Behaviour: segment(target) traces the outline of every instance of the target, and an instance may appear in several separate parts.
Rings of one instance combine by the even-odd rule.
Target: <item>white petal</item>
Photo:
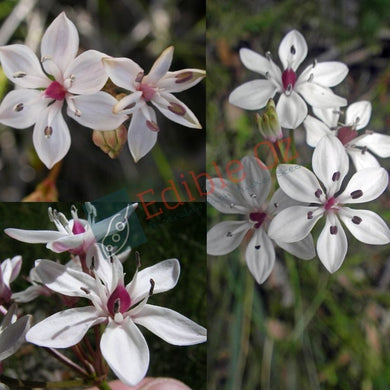
[[[276,173],[278,182],[283,191],[291,198],[301,202],[318,203],[318,199],[315,195],[316,191],[322,188],[315,175],[308,169],[302,166],[294,164],[280,164],[277,168]]]
[[[139,271],[132,281],[126,288],[131,298],[133,305],[140,301],[149,295],[151,285],[150,282],[152,278],[154,282],[153,295],[159,293],[167,291],[175,287],[180,275],[180,262],[176,259],[168,259]]]
[[[317,241],[317,253],[320,260],[330,273],[336,272],[340,267],[344,260],[348,247],[347,239],[344,230],[337,217],[332,214],[328,214],[325,225]],[[337,230],[335,234],[331,234],[331,231]]]
[[[265,76],[267,72],[271,72],[272,69],[270,65],[270,61],[265,57],[259,54],[254,51],[247,48],[241,48],[239,52],[240,58],[245,67],[252,71],[259,73]]]
[[[142,105],[145,105],[145,102],[142,96],[142,91],[136,91],[124,97],[114,105],[113,112],[117,114],[121,113],[122,114],[132,114],[139,110]]]
[[[314,107],[325,108],[342,107],[347,105],[347,100],[333,93],[330,88],[321,86],[313,82],[304,82],[299,78],[294,88],[296,92],[297,92],[303,96],[307,103]]]
[[[340,114],[340,111],[338,107],[336,108],[323,108],[313,107],[313,113],[325,124],[326,124],[329,129],[334,129],[338,126]]]
[[[313,147],[316,147],[321,138],[324,136],[332,134],[328,126],[321,121],[309,115],[308,115],[304,121],[303,124],[305,128],[306,132],[306,140],[307,144]]]
[[[1,330],[0,337],[0,359],[1,361],[12,355],[21,345],[25,340],[25,336],[30,327],[31,319],[32,317],[29,315],[25,315],[17,320],[15,323],[9,324],[6,328]]]
[[[23,291],[15,293],[12,294],[12,298],[15,302],[19,303],[23,303],[30,302],[39,296],[44,295],[48,295],[47,292],[49,291],[46,287],[39,285],[32,285]]]
[[[328,196],[332,196],[339,190],[343,180],[349,169],[349,159],[346,151],[340,140],[332,134],[322,138],[313,152],[312,163],[313,171],[326,188]]]
[[[128,142],[131,153],[136,163],[151,150],[155,144],[157,140],[158,131],[154,131],[149,128],[147,124],[148,120],[144,115],[143,110],[137,110],[132,116],[129,128],[128,137]],[[157,125],[155,112],[152,108],[148,107],[149,114],[152,118],[152,122]]]
[[[307,237],[314,225],[323,214],[323,211],[314,207],[298,206],[294,206],[283,210],[273,218],[268,230],[268,234],[270,238],[278,242],[282,241],[288,243],[300,241]],[[308,218],[308,213],[313,213],[311,218]]]
[[[60,69],[64,73],[66,69],[76,56],[79,48],[79,38],[77,30],[75,26],[66,16],[63,11],[49,26],[43,36],[41,42],[41,53],[42,57],[47,57],[53,60],[53,61]]]
[[[238,247],[247,232],[250,228],[250,224],[246,221],[224,221],[217,224],[210,229],[207,234],[207,253],[214,256],[223,255],[229,253]]]
[[[145,83],[150,84],[157,84],[160,79],[167,73],[171,65],[173,56],[174,49],[173,45],[164,50],[154,63],[150,71],[146,77],[145,75]]]
[[[173,95],[169,93],[165,92],[161,92],[159,97],[157,95],[152,99],[152,103],[158,108],[161,113],[169,119],[184,126],[192,128],[202,128],[198,120],[194,114],[184,103],[179,100]]]
[[[163,89],[168,92],[175,93],[183,91],[189,89],[197,84],[206,76],[206,72],[204,70],[196,69],[184,69],[179,71],[169,72],[159,80],[157,86],[159,89]]]
[[[346,125],[351,126],[357,123],[356,129],[359,130],[367,126],[369,121],[371,117],[372,107],[370,101],[361,101],[351,104],[347,109],[345,115],[345,121]]]
[[[357,171],[351,178],[343,193],[338,196],[337,199],[340,203],[361,203],[368,202],[377,198],[386,190],[389,180],[387,171],[382,167],[375,168],[367,168]]]
[[[278,213],[284,209],[288,207],[289,207],[301,204],[297,200],[293,199],[285,194],[285,192],[280,188],[278,188],[274,193],[269,202],[268,205],[267,209],[268,213],[273,215]]]
[[[376,133],[367,133],[363,135],[365,136],[358,137],[351,142],[355,145],[361,147],[367,147],[370,151],[378,156],[383,158],[390,157],[390,136],[384,134]]]
[[[39,157],[44,164],[50,169],[52,168],[54,164],[63,159],[70,147],[71,139],[68,127],[63,118],[60,108],[56,107],[57,103],[54,103],[46,109],[38,119],[35,125],[33,133],[33,143]],[[50,126],[51,130],[51,134],[48,138],[45,133]],[[58,102],[61,104],[62,107],[62,102]]]
[[[10,260],[11,269],[10,282],[14,281],[20,272],[22,264],[22,257],[19,255],[15,256]]]
[[[91,306],[81,307],[73,308],[56,313],[35,325],[28,332],[26,336],[26,340],[31,343],[41,346],[56,348],[66,348],[77,344],[84,336],[90,327],[96,324],[104,321],[104,318],[99,318],[95,307]]]
[[[255,229],[254,233],[250,240],[246,249],[245,257],[248,268],[258,284],[265,282],[274,268],[275,260],[275,250],[271,240],[262,228]]]
[[[117,114],[113,113],[113,107],[117,104],[117,100],[108,93],[102,91],[89,95],[81,95],[67,98],[67,100],[72,100],[71,106],[68,103],[67,114],[83,126],[96,130],[113,130],[119,127],[127,118],[127,116],[123,114]],[[71,109],[72,104],[76,108],[76,112]]]
[[[366,168],[376,167],[380,167],[379,163],[373,155],[368,151],[352,148],[346,148],[347,152],[351,158],[356,170],[360,170]]]
[[[32,243],[46,243],[53,240],[63,237],[65,234],[57,231],[39,231],[19,229],[12,228],[8,228],[4,230],[7,235],[15,239],[23,242]]]
[[[36,90],[22,89],[10,91],[3,99],[0,106],[0,122],[7,126],[20,129],[32,126],[37,120],[47,105],[47,101],[41,97],[41,92]]]
[[[9,80],[10,80],[19,86],[25,88],[46,88],[51,82],[47,76],[43,73],[42,68],[35,54],[31,49],[24,45],[14,44],[0,47],[0,59],[3,70]]]
[[[276,241],[276,244],[283,249],[297,257],[304,260],[308,260],[313,259],[316,255],[313,238],[311,234],[310,234],[302,240],[297,242],[290,243],[286,243],[281,241]]]
[[[107,57],[103,59],[103,63],[108,74],[113,83],[118,86],[125,89],[131,91],[135,91],[135,81],[139,75],[143,75],[143,69],[136,63],[130,59],[126,58],[117,58]]]
[[[345,207],[343,207],[339,213],[340,218],[354,237],[360,241],[368,244],[379,245],[388,244],[390,241],[390,231],[385,221],[374,212],[367,210],[357,210]]]
[[[305,39],[301,33],[296,30],[292,30],[284,37],[279,46],[279,50],[278,51],[280,59],[283,65],[284,69],[291,67],[295,71],[305,58],[306,58],[308,49]]]
[[[277,104],[276,109],[281,127],[291,129],[296,129],[303,121],[307,115],[307,106],[303,99],[294,91],[292,91],[291,95],[281,94]]]
[[[301,80],[308,80],[311,76],[313,82],[322,86],[327,87],[332,87],[337,85],[342,82],[348,73],[348,68],[344,63],[338,62],[332,61],[334,62],[328,62],[316,63],[315,66],[310,65],[304,70],[300,76]]]
[[[93,50],[88,50],[79,55],[68,67],[64,75],[64,79],[72,78],[71,85],[68,89],[68,92],[76,94],[90,94],[99,91],[105,84],[108,78],[108,76],[101,59],[107,56],[103,53]]]
[[[271,81],[267,80],[254,80],[245,83],[238,87],[230,94],[229,99],[230,103],[241,108],[251,110],[255,110],[263,108],[266,104],[269,99],[274,97],[275,93],[277,92],[277,88]]]
[[[133,318],[134,322],[145,327],[168,343],[175,345],[192,345],[205,342],[207,332],[205,328],[184,316],[170,309],[152,305],[146,304],[138,314]]]
[[[113,321],[109,322],[102,336],[100,346],[103,355],[108,364],[118,378],[125,384],[131,386],[135,385],[143,379],[146,374],[149,364],[149,350],[146,342],[142,334],[134,323],[128,317],[119,325]]]

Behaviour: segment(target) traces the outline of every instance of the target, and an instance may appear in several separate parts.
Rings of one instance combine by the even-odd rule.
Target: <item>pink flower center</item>
[[[137,88],[137,90],[142,91],[144,100],[147,102],[149,102],[154,96],[156,92],[155,88],[150,86],[146,84],[142,84],[142,82]]]
[[[324,205],[325,210],[327,211],[331,209],[332,209],[336,202],[336,199],[333,197],[332,197],[328,199],[327,200]]]
[[[81,234],[85,232],[85,229],[81,222],[78,220],[74,220],[72,231],[73,233],[77,235],[77,234]]]
[[[109,298],[107,304],[108,311],[114,316],[117,312],[123,313],[128,310],[131,305],[131,299],[125,287],[121,285],[118,285]]]
[[[249,217],[252,222],[256,222],[254,226],[257,230],[260,227],[266,218],[267,216],[267,214],[262,212],[254,212],[250,213]]]
[[[58,82],[57,81],[53,81],[44,92],[47,97],[53,99],[58,100],[62,100],[64,99],[67,92],[65,88]]]
[[[295,71],[290,68],[287,68],[282,74],[282,80],[284,91],[291,91],[293,88],[297,79]]]
[[[357,131],[351,127],[350,126],[346,126],[338,129],[337,134],[337,138],[341,141],[343,145],[345,145],[352,140],[357,137]]]

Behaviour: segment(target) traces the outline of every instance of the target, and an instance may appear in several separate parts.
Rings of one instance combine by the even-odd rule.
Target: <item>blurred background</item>
[[[141,270],[168,258],[176,258],[180,261],[181,269],[179,281],[175,288],[162,294],[156,294],[149,299],[148,303],[170,308],[190,318],[203,326],[207,327],[206,308],[206,266],[205,262],[206,208],[204,203],[187,204],[175,210],[167,210],[164,205],[155,203],[154,213],[162,209],[163,213],[147,221],[144,209],[138,208],[135,213],[146,240],[141,240],[132,247],[132,252],[124,263],[125,283],[129,283],[136,269],[136,250],[141,254]],[[25,279],[37,258],[45,258],[65,263],[71,258],[65,253],[57,254],[47,249],[44,244],[28,244],[11,239],[2,231],[8,227],[38,230],[55,230],[54,224],[50,222],[47,213],[49,205],[71,219],[70,211],[71,203],[0,203],[0,231],[1,236],[0,261],[21,254],[23,258],[22,272],[11,286],[13,292],[21,291],[30,285]],[[172,377],[181,380],[193,389],[206,389],[206,344],[183,347],[170,345],[142,327],[142,330],[150,349],[150,366],[147,376]],[[29,380],[41,380],[55,381],[74,379],[74,372],[61,364],[43,349],[26,343],[12,356],[3,362],[4,374],[13,377]],[[30,303],[19,304],[20,312],[33,314],[34,323],[66,308],[56,294],[48,297],[40,297]],[[80,218],[86,218],[82,203],[73,203],[78,209]],[[115,213],[127,205],[122,203],[110,205]],[[86,300],[78,304],[87,304]]]
[[[373,246],[361,244],[347,232],[349,247],[347,256],[339,271],[331,276],[317,258],[307,263],[277,250],[277,264],[271,276],[261,287],[255,283],[245,264],[245,246],[226,256],[208,258],[209,287],[208,322],[213,325],[209,333],[208,356],[208,389],[288,390],[301,389],[352,389],[373,390],[390,388],[390,246]],[[239,60],[238,52],[241,47],[248,47],[263,55],[270,50],[275,62],[281,66],[278,56],[279,43],[286,33],[293,29],[299,30],[307,40],[308,56],[298,70],[298,74],[315,59],[319,61],[342,61],[349,66],[349,76],[333,91],[347,98],[349,104],[364,99],[371,101],[373,110],[368,129],[390,135],[390,68],[389,64],[390,42],[390,1],[349,0],[299,1],[244,0],[233,2],[215,0],[207,2],[207,129],[207,165],[210,176],[216,176],[216,165],[226,177],[226,163],[253,153],[254,146],[263,140],[257,129],[254,112],[242,110],[229,104],[228,97],[232,90],[246,81],[262,78],[245,68]],[[294,132],[298,154],[297,163],[309,166],[313,149],[306,145],[303,127]],[[375,211],[390,224],[390,194],[387,190],[377,201],[359,207]],[[208,210],[209,228],[224,219],[231,220],[235,216],[223,216],[209,205]],[[272,156],[266,148],[260,151],[260,157],[273,163]],[[381,159],[380,163],[388,169],[390,161]],[[314,231],[316,237],[324,222],[320,222]]]
[[[0,44],[25,43],[39,55],[40,39],[46,28],[57,15],[64,11],[78,29],[80,40],[80,51],[95,49],[116,57],[129,57],[139,64],[147,73],[155,60],[166,47],[173,45],[175,49],[171,70],[190,68],[205,69],[205,3],[186,0],[79,0],[5,0],[0,2]],[[57,182],[59,200],[66,201],[95,199],[120,188],[126,188],[133,200],[137,193],[151,189],[149,196],[153,199],[161,199],[161,190],[167,187],[169,179],[180,185],[181,175],[188,176],[188,171],[193,171],[197,174],[205,171],[204,160],[205,130],[186,128],[170,121],[158,112],[157,119],[161,129],[157,143],[152,152],[135,164],[125,143],[119,158],[112,160],[92,143],[92,131],[81,126],[72,120],[68,120],[72,141],[71,148],[64,160]],[[18,201],[32,192],[37,184],[47,176],[48,171],[36,156],[32,143],[32,129],[18,130],[0,126],[0,201]],[[195,114],[205,128],[205,84],[203,80],[196,86],[177,95]],[[13,87],[0,70],[0,100]],[[189,187],[197,189],[192,180]],[[175,199],[168,193],[167,198]]]

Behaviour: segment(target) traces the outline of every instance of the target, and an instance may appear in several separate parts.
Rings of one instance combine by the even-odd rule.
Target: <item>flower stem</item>
[[[24,380],[9,377],[4,375],[0,375],[0,382],[5,384],[11,388],[31,389],[38,388],[44,389],[65,388],[67,389],[75,387],[86,386],[90,386],[94,384],[94,380],[90,379],[80,379],[64,381],[52,382],[44,382]],[[111,387],[105,387],[101,389],[105,389],[109,390]]]
[[[80,374],[84,376],[88,376],[88,374],[86,370],[85,370],[80,366],[58,351],[52,348],[45,348],[47,351],[57,359],[63,363],[70,367],[76,371]]]
[[[98,388],[102,390],[111,390],[111,388],[107,382],[105,381],[104,381],[97,385]]]

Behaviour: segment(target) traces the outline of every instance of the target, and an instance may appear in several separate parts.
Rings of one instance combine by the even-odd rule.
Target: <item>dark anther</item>
[[[90,270],[94,270],[95,268],[95,257],[93,256],[92,255],[91,262]]]
[[[332,177],[332,181],[334,182],[339,180],[340,178],[340,173],[338,170],[336,173],[335,171]]]
[[[81,290],[87,294],[90,294],[90,290],[88,290],[88,289],[84,287],[80,287]]]
[[[140,253],[137,251],[136,250],[135,254],[137,266],[138,269],[141,265]]]
[[[227,232],[227,237],[232,237],[232,232],[228,231],[230,232]]]
[[[294,45],[291,45],[290,49],[290,53],[293,55],[297,54],[296,53],[296,50]]]
[[[278,203],[274,203],[274,207],[277,208],[279,207],[279,204]]]
[[[361,190],[356,190],[350,193],[352,199],[356,199],[361,197],[363,195],[363,191]]]
[[[338,230],[337,226],[330,226],[330,234],[333,235],[337,234]]]
[[[317,189],[315,192],[315,195],[318,199],[320,197],[322,193],[323,193],[321,189]]]
[[[256,245],[255,248],[257,250],[259,250],[261,246],[262,245]]]
[[[154,289],[155,285],[155,283],[153,279],[150,279],[150,284],[151,286],[149,292],[149,296],[152,296],[153,294]]]
[[[310,210],[307,214],[307,219],[312,219],[313,217],[313,212],[311,211]]]
[[[360,224],[362,221],[362,219],[361,218],[357,216],[353,216],[352,221],[352,222],[356,224]]]

